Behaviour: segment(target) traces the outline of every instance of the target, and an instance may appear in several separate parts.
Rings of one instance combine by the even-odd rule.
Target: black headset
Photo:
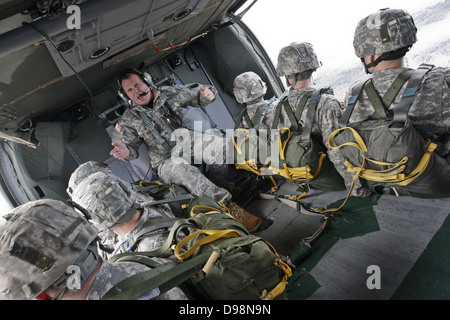
[[[145,84],[150,87],[150,88],[154,86],[153,84],[153,80],[149,73],[145,72],[141,72],[134,68],[126,68],[119,73],[118,80],[118,85],[119,87],[118,94],[122,100],[127,101],[131,100],[129,98],[123,89],[121,85],[121,81],[124,79],[127,74],[134,74],[138,75]]]

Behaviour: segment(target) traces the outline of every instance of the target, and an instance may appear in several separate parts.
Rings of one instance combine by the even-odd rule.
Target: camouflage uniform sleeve
[[[450,68],[445,68],[437,67],[427,73],[422,84],[410,109],[409,115],[415,126],[421,130],[440,135],[449,132],[450,124]]]
[[[217,90],[212,86],[207,85],[203,85],[196,83],[185,85],[178,85],[170,87],[165,88],[164,93],[167,97],[176,107],[180,107],[184,108],[189,106],[196,107],[205,107],[215,100],[208,100],[201,95],[200,88],[204,86],[208,88],[217,96]]]
[[[349,172],[344,164],[345,160],[341,153],[338,149],[332,149],[328,142],[328,138],[333,132],[339,128],[338,120],[342,115],[340,102],[332,96],[322,95],[319,104],[316,121],[322,137],[322,140],[327,149],[327,153],[330,160],[336,169],[343,178],[347,189],[350,189],[354,177],[353,173]],[[359,196],[366,196],[370,195],[370,191],[363,189],[360,181],[356,180],[352,191],[352,195]],[[313,133],[314,131],[314,125],[313,127]]]
[[[109,290],[123,280],[140,273],[150,270],[149,268],[141,264],[132,262],[120,262],[112,264],[108,262],[104,261],[88,293],[87,300],[98,300],[104,296]],[[146,300],[150,299],[163,300],[187,300],[186,296],[178,287],[174,287],[162,295],[157,287],[137,298],[137,300]]]
[[[316,115],[315,123],[312,129],[313,133],[323,136],[322,137],[324,145],[328,147],[328,138],[332,132],[339,128],[338,120],[341,116],[341,108],[340,104],[337,99],[329,95],[323,94],[320,100]]]
[[[289,118],[285,110],[284,106],[280,106],[281,108],[281,110],[278,123],[278,128],[280,129],[284,127],[288,127],[288,129],[291,125],[290,119]],[[275,113],[277,107],[279,102],[279,100],[276,100],[276,102],[274,102],[274,108],[273,112]],[[271,118],[273,119],[273,115]]]
[[[267,107],[267,110],[264,116],[263,122],[266,129],[271,129],[273,124],[274,120],[277,110],[277,107],[279,103],[279,99],[276,99],[270,103]],[[291,124],[288,117],[286,112],[283,106],[281,106],[277,127],[279,129],[283,127],[290,127]]]
[[[348,104],[348,102],[351,96],[351,92],[353,87],[355,84],[352,84],[345,94],[344,101],[344,103],[342,107],[343,111],[345,111],[345,109]]]
[[[143,141],[142,139],[133,125],[133,123],[138,124],[142,120],[135,118],[130,114],[123,121],[119,121],[118,125],[119,129],[116,128],[116,133],[114,134],[118,136],[118,138],[114,138],[114,140],[118,140],[126,145],[130,151],[130,155],[124,160],[128,161],[136,159],[139,155],[138,150]]]

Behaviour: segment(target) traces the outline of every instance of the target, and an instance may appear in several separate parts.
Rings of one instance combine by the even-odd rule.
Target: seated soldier
[[[63,202],[49,199],[30,202],[18,207],[13,211],[10,219],[0,229],[0,293],[0,298],[12,300],[34,299],[45,300],[61,299],[84,300],[99,300],[120,282],[134,275],[142,273],[151,269],[147,266],[136,262],[123,262],[109,263],[100,257],[97,246],[98,236],[98,230],[73,208]],[[159,288],[152,289],[138,296],[137,299],[186,299],[185,294],[176,286],[161,295]]]
[[[412,16],[408,12],[398,9],[383,9],[360,20],[355,29],[353,44],[356,56],[360,58],[365,70],[371,77],[366,81],[358,81],[351,85],[345,99],[345,113],[341,120],[341,126],[357,126],[360,122],[367,132],[369,122],[388,120],[405,127],[409,122],[420,135],[414,142],[420,141],[420,136],[429,144],[436,145],[425,173],[420,175],[415,182],[397,184],[390,180],[388,184],[380,181],[358,178],[368,192],[372,191],[394,195],[410,195],[424,197],[448,197],[450,193],[449,181],[450,173],[450,128],[450,107],[449,103],[450,85],[450,68],[433,67],[429,65],[421,65],[417,71],[405,66],[405,55],[416,42],[417,29]],[[366,142],[368,150],[377,155],[388,154],[388,139],[379,139],[383,141],[378,148],[375,143]],[[403,157],[404,148],[397,146],[393,152],[396,157]],[[387,162],[393,162],[394,156],[389,156]],[[411,141],[403,145],[414,145]],[[408,168],[403,173],[408,174]],[[409,161],[413,161],[411,154]],[[423,181],[430,181],[429,185]]]
[[[161,247],[169,235],[170,226],[165,225],[141,236],[138,234],[146,221],[164,219],[168,220],[176,218],[167,204],[153,206],[141,207],[140,204],[154,200],[150,195],[138,192],[127,182],[120,179],[105,165],[94,161],[90,161],[78,167],[69,180],[67,192],[75,206],[88,215],[101,233],[105,234],[109,231],[113,231],[118,238],[114,243],[114,250],[112,255],[129,251],[153,251]],[[167,264],[167,259],[157,259]]]
[[[233,83],[233,92],[236,99],[239,103],[245,104],[245,107],[235,128],[257,128],[271,129],[272,127],[279,99],[274,97],[268,100],[264,98],[267,91],[267,87],[258,74],[251,71],[240,74],[236,77]],[[289,119],[283,108],[278,116],[276,129],[290,126]]]
[[[82,165],[72,174],[67,191],[74,205],[86,213],[101,232],[111,230],[118,236],[113,254],[131,251],[153,251],[163,254],[161,247],[165,244],[170,233],[169,231],[176,218],[170,206],[166,203],[151,205],[155,200],[148,194],[138,192],[128,183],[115,176],[107,167],[102,164],[91,161]],[[164,256],[168,257],[174,261],[179,261],[168,251]],[[164,257],[160,262],[169,262]],[[181,232],[179,237],[184,237]]]
[[[321,179],[324,181],[324,175],[331,177],[325,182],[316,183],[317,179],[311,181],[312,188],[327,190],[338,190],[349,189],[352,184],[353,176],[341,169],[344,167],[341,161],[342,156],[335,150],[328,147],[328,137],[334,130],[338,128],[338,120],[341,116],[341,107],[339,101],[335,98],[331,88],[326,88],[318,89],[313,86],[312,74],[322,65],[317,56],[312,44],[306,42],[298,43],[294,42],[284,47],[279,52],[276,70],[279,77],[285,77],[287,85],[290,87],[288,97],[289,104],[293,111],[288,113],[291,124],[299,127],[302,132],[302,139],[313,138],[317,141],[322,153],[328,156],[324,159],[324,163],[332,161],[327,165],[329,169],[325,174],[323,166]],[[360,190],[360,186],[356,185],[353,189],[355,195],[363,195]]]
[[[163,181],[184,186],[195,196],[201,196],[205,195],[217,202],[221,202],[230,207],[231,213],[238,219],[250,230],[255,231],[262,222],[259,218],[245,211],[232,201],[232,197],[228,190],[218,186],[206,177],[200,170],[185,159],[181,157],[175,159],[171,156],[177,152],[170,136],[177,131],[182,131],[183,140],[192,140],[193,130],[182,112],[182,108],[193,107],[205,107],[215,100],[217,91],[214,87],[201,85],[197,83],[186,85],[164,86],[158,88],[154,85],[150,75],[128,67],[120,73],[118,79],[119,95],[122,99],[131,101],[131,107],[126,109],[116,126],[116,136],[113,143],[114,149],[109,153],[117,159],[126,161],[136,159],[140,145],[144,143],[149,153],[152,167]]]

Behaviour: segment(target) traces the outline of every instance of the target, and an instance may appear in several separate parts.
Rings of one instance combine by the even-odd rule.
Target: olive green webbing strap
[[[244,116],[248,124],[249,128],[253,128],[258,129],[254,127],[257,125],[259,126],[260,121],[261,123],[262,115],[262,108],[260,107],[258,107],[252,119],[251,120],[249,114],[248,116],[247,108],[244,112]]]
[[[301,139],[304,140],[309,140],[311,136],[312,128],[313,122],[314,124],[315,115],[317,107],[322,91],[322,89],[320,90],[315,92],[311,95],[309,96],[309,100],[308,107],[306,115],[305,123],[302,134]]]
[[[295,111],[295,116],[298,122],[301,119],[301,115],[306,105],[306,104],[310,98],[314,93],[315,92],[308,92],[304,94],[300,100]]]
[[[128,261],[128,258],[134,256],[143,256],[162,257],[167,256],[170,251],[171,247],[174,242],[180,231],[185,228],[195,226],[187,219],[183,219],[177,218],[171,229],[167,238],[163,245],[159,248],[155,250],[151,251],[139,252],[126,252],[115,255],[108,259],[108,262],[124,261]]]
[[[108,262],[136,262],[147,266],[151,268],[155,268],[160,266],[161,264],[152,259],[153,255],[148,255],[150,256],[144,255],[147,253],[145,252],[125,252],[127,253],[117,254],[115,255],[109,259],[108,258]]]
[[[246,114],[246,107],[244,107],[242,111],[239,114],[239,116],[236,122],[235,123],[234,130],[238,129],[241,123],[242,119],[244,115],[245,112]]]
[[[243,117],[244,117],[246,122],[247,122],[248,128],[252,129],[253,128],[258,129],[263,119],[263,109],[273,102],[275,98],[272,98],[264,103],[264,104],[258,107],[257,106],[257,110],[253,116],[253,119],[250,118],[247,111],[247,107],[244,108],[234,128],[234,130],[238,129]]]
[[[134,275],[118,283],[105,294],[100,300],[133,300],[156,288],[158,288],[161,294],[166,292],[175,287],[178,286],[200,271],[202,267],[209,258],[213,251],[211,250],[178,264],[173,265],[171,264],[162,265],[152,269]]]
[[[288,101],[287,100],[290,91],[288,90],[286,90],[280,97],[277,105],[275,111],[272,124],[271,129],[278,129],[278,124],[281,113],[281,109],[284,103],[286,103],[289,105]]]
[[[305,93],[300,100],[298,104],[294,114],[290,108],[285,105],[285,109],[291,122],[296,124],[296,128],[298,131],[298,124],[302,113],[307,103],[308,105],[305,122],[305,126],[303,128],[302,137],[301,135],[302,140],[309,140],[311,135],[312,127],[315,118],[315,114],[319,100],[321,95],[326,89],[321,89],[314,91]]]
[[[388,108],[392,103],[407,80],[408,81],[411,77],[411,75],[416,71],[414,70],[406,70],[398,75],[397,77],[389,88],[384,95],[382,99],[383,104]]]
[[[350,118],[352,114],[357,101],[358,101],[360,95],[363,87],[370,79],[368,80],[359,82],[352,90],[351,96],[348,100],[347,102],[347,106],[345,107],[343,116],[338,120],[339,125],[340,129],[346,127]]]
[[[406,70],[398,75],[381,99],[379,95],[374,86],[372,81],[368,81],[364,86],[364,89],[371,103],[375,110],[370,119],[386,119],[386,113],[389,109],[389,107],[392,103],[404,84],[409,80],[414,71],[415,70]]]
[[[141,237],[145,237],[145,235],[156,230],[166,228],[170,228],[175,224],[180,223],[180,218],[170,217],[166,216],[163,212],[153,208],[153,209],[157,211],[162,215],[167,217],[161,218],[151,219],[147,220],[142,226],[140,230],[129,239],[125,240],[120,246],[121,246],[128,241],[128,247],[134,250],[134,245],[141,240]],[[150,206],[164,204],[179,201],[185,200],[189,200],[195,198],[190,194],[186,194],[170,198],[167,198],[159,200],[155,200],[140,204],[143,206]],[[159,249],[155,250],[155,255],[162,256],[162,254],[168,250],[170,246],[165,245]]]
[[[251,129],[253,128],[257,130],[260,126],[262,122],[265,115],[265,110],[267,106],[271,104],[274,100],[276,98],[271,98],[270,100],[266,101],[262,105],[258,106],[256,111],[251,120],[249,114],[248,116],[247,108],[243,110],[243,115],[247,123],[249,128]]]
[[[250,118],[248,114],[247,109],[245,109],[243,113],[243,117],[244,117],[247,123],[249,128],[253,128],[254,126],[253,122]]]
[[[156,128],[154,123],[153,123],[145,112],[138,110],[137,112],[143,121],[145,125],[151,132],[157,141],[169,152],[172,148],[171,144],[164,139],[160,134]]]
[[[299,130],[299,126],[298,121],[287,99],[284,100],[282,105],[291,123],[291,127],[294,131],[298,131]]]
[[[395,110],[393,120],[395,122],[400,122],[405,123],[407,119],[407,115],[419,88],[423,78],[427,72],[431,70],[435,66],[428,64],[421,64],[417,70],[412,70],[415,72],[411,76],[407,87],[403,93],[402,98]]]
[[[160,199],[162,200],[154,200],[146,202],[140,203],[140,205],[144,207],[151,206],[159,205],[163,204],[167,204],[173,202],[181,201],[186,200],[190,200],[194,198],[194,196],[188,193],[186,194],[184,194],[168,198]]]
[[[353,89],[344,112],[344,114],[339,120],[339,125],[341,128],[346,127],[356,104],[363,89],[363,87],[375,110],[374,114],[370,117],[373,119],[381,119],[386,117],[386,111],[392,103],[405,82],[410,78],[414,71],[415,70],[406,70],[398,75],[384,95],[383,98],[380,98],[370,79],[358,83]]]
[[[373,84],[372,80],[368,81],[364,87],[364,91],[365,91],[369,99],[369,100],[375,111],[374,112],[371,116],[370,118],[373,119],[385,119],[386,117],[386,113],[385,109],[387,108],[383,103]]]
[[[431,65],[423,64],[416,70],[410,69],[399,74],[382,98],[380,98],[372,82],[373,81],[368,81],[364,87],[364,89],[375,110],[375,111],[371,117],[373,119],[382,119],[386,118],[386,111],[388,111],[390,106],[405,83],[408,81],[407,87],[404,91],[401,99],[396,109],[395,107],[393,121],[396,122],[400,122],[405,123],[409,109],[421,83],[424,75],[434,67]]]
[[[306,104],[311,96],[312,96],[314,92],[307,92],[307,93],[303,95],[298,104],[295,111],[295,115],[290,105],[287,98],[283,103],[283,106],[291,123],[291,127],[293,130],[298,132],[301,128],[299,125],[299,121],[302,113]]]

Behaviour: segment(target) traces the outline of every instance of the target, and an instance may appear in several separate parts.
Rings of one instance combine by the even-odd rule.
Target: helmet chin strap
[[[290,75],[286,77],[287,86],[289,87],[290,86],[293,88],[295,88],[296,83],[299,81],[307,80],[307,79],[311,78],[312,74],[316,69],[310,69],[312,70],[307,70],[296,74],[293,76]],[[289,83],[289,80],[293,80],[292,84]]]
[[[386,58],[386,56],[384,52],[383,54],[378,57],[378,58],[371,62],[372,63],[366,64],[366,63],[364,59],[365,58],[361,58],[361,60],[363,63],[365,70],[366,74],[371,74],[370,70],[368,69],[376,66],[382,61]]]
[[[365,63],[364,56],[361,60],[365,68],[365,70],[367,74],[371,74],[370,70],[368,69],[376,66],[381,62],[385,60],[393,60],[401,58],[410,50],[411,46],[407,46],[396,50],[382,53],[380,56],[370,63],[368,64]]]

